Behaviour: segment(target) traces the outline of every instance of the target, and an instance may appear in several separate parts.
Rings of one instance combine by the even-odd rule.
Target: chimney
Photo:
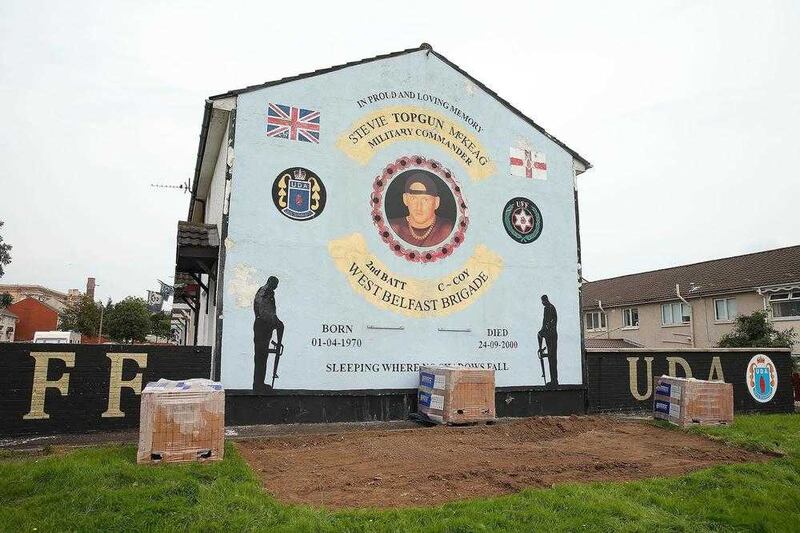
[[[87,277],[86,292],[86,296],[87,296],[93,301],[94,301],[95,293],[95,278],[93,277],[89,277],[88,279]]]

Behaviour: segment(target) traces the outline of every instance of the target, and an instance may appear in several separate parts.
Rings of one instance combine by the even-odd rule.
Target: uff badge
[[[302,167],[292,167],[279,174],[272,185],[272,196],[274,204],[283,215],[293,220],[303,221],[313,219],[322,213],[326,202],[326,192],[323,182],[314,172]]]

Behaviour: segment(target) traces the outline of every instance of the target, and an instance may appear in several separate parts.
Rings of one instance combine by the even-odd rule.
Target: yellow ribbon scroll
[[[400,276],[392,272],[373,254],[368,249],[364,238],[359,232],[330,242],[328,246],[330,255],[340,272],[345,275],[353,290],[377,307],[408,316],[422,318],[447,315],[464,310],[488,291],[503,269],[503,259],[484,245],[478,245],[473,254],[461,268],[437,279],[419,279]]]
[[[472,132],[446,116],[421,107],[411,106],[393,106],[377,110],[360,118],[341,134],[337,141],[337,146],[349,156],[361,164],[366,164],[381,148],[402,140],[421,141],[440,147],[464,166],[472,179],[477,181],[487,178],[495,172],[495,163],[491,160],[488,150],[482,146]]]

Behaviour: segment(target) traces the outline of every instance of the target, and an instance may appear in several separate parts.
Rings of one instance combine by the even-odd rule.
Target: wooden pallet
[[[222,460],[222,456],[215,450],[211,449],[201,449],[199,450],[188,450],[177,452],[163,452],[155,451],[151,452],[149,457],[139,461],[140,464],[184,463],[192,462],[196,462],[200,463],[205,462],[218,461]]]

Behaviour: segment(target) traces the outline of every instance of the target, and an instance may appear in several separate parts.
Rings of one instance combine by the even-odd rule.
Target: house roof
[[[794,246],[651,271],[584,283],[582,289],[583,309],[597,309],[599,299],[605,309],[624,305],[639,304],[677,300],[675,285],[679,283],[682,296],[687,299],[727,293],[748,292],[759,288],[800,282],[800,245]]]
[[[8,291],[23,291],[47,293],[57,298],[67,298],[68,294],[67,293],[52,289],[40,285],[32,284],[0,284],[0,293]]]
[[[6,309],[15,308],[23,308],[31,304],[41,306],[52,311],[56,313],[60,313],[62,311],[60,309],[54,306],[33,297],[26,297],[12,304]]]
[[[591,163],[578,153],[536,123],[530,118],[481,82],[432,48],[429,43],[423,43],[417,47],[375,56],[308,72],[238,89],[234,89],[209,97],[205,104],[204,115],[200,133],[195,172],[191,189],[191,197],[189,206],[188,221],[192,219],[197,197],[197,192],[206,146],[206,140],[209,134],[212,116],[214,112],[214,102],[265,88],[301,80],[338,71],[346,68],[422,51],[432,54],[475,84],[513,113],[547,137],[567,152],[587,170],[592,167]]]
[[[178,246],[211,247],[219,247],[220,241],[216,225],[178,221],[177,242]]]
[[[178,225],[176,255],[176,272],[213,275],[215,266],[218,259],[220,240],[216,225],[180,221]],[[176,277],[176,285],[179,278]]]
[[[16,314],[10,311],[6,308],[0,308],[0,316],[5,316],[17,319],[19,318]]]
[[[635,344],[624,339],[593,338],[585,338],[585,348],[604,349],[637,348],[641,348],[641,345]]]
[[[426,42],[417,47],[354,61],[280,79],[229,91],[210,97],[211,100],[222,99],[273,86],[300,80],[337,71],[347,68],[372,62],[426,50],[441,60],[449,66],[467,78],[490,95],[515,114],[549,138],[569,153],[588,169],[592,167],[589,161],[548,132],[511,104],[481,82],[439,53],[433,50],[432,46]]]

